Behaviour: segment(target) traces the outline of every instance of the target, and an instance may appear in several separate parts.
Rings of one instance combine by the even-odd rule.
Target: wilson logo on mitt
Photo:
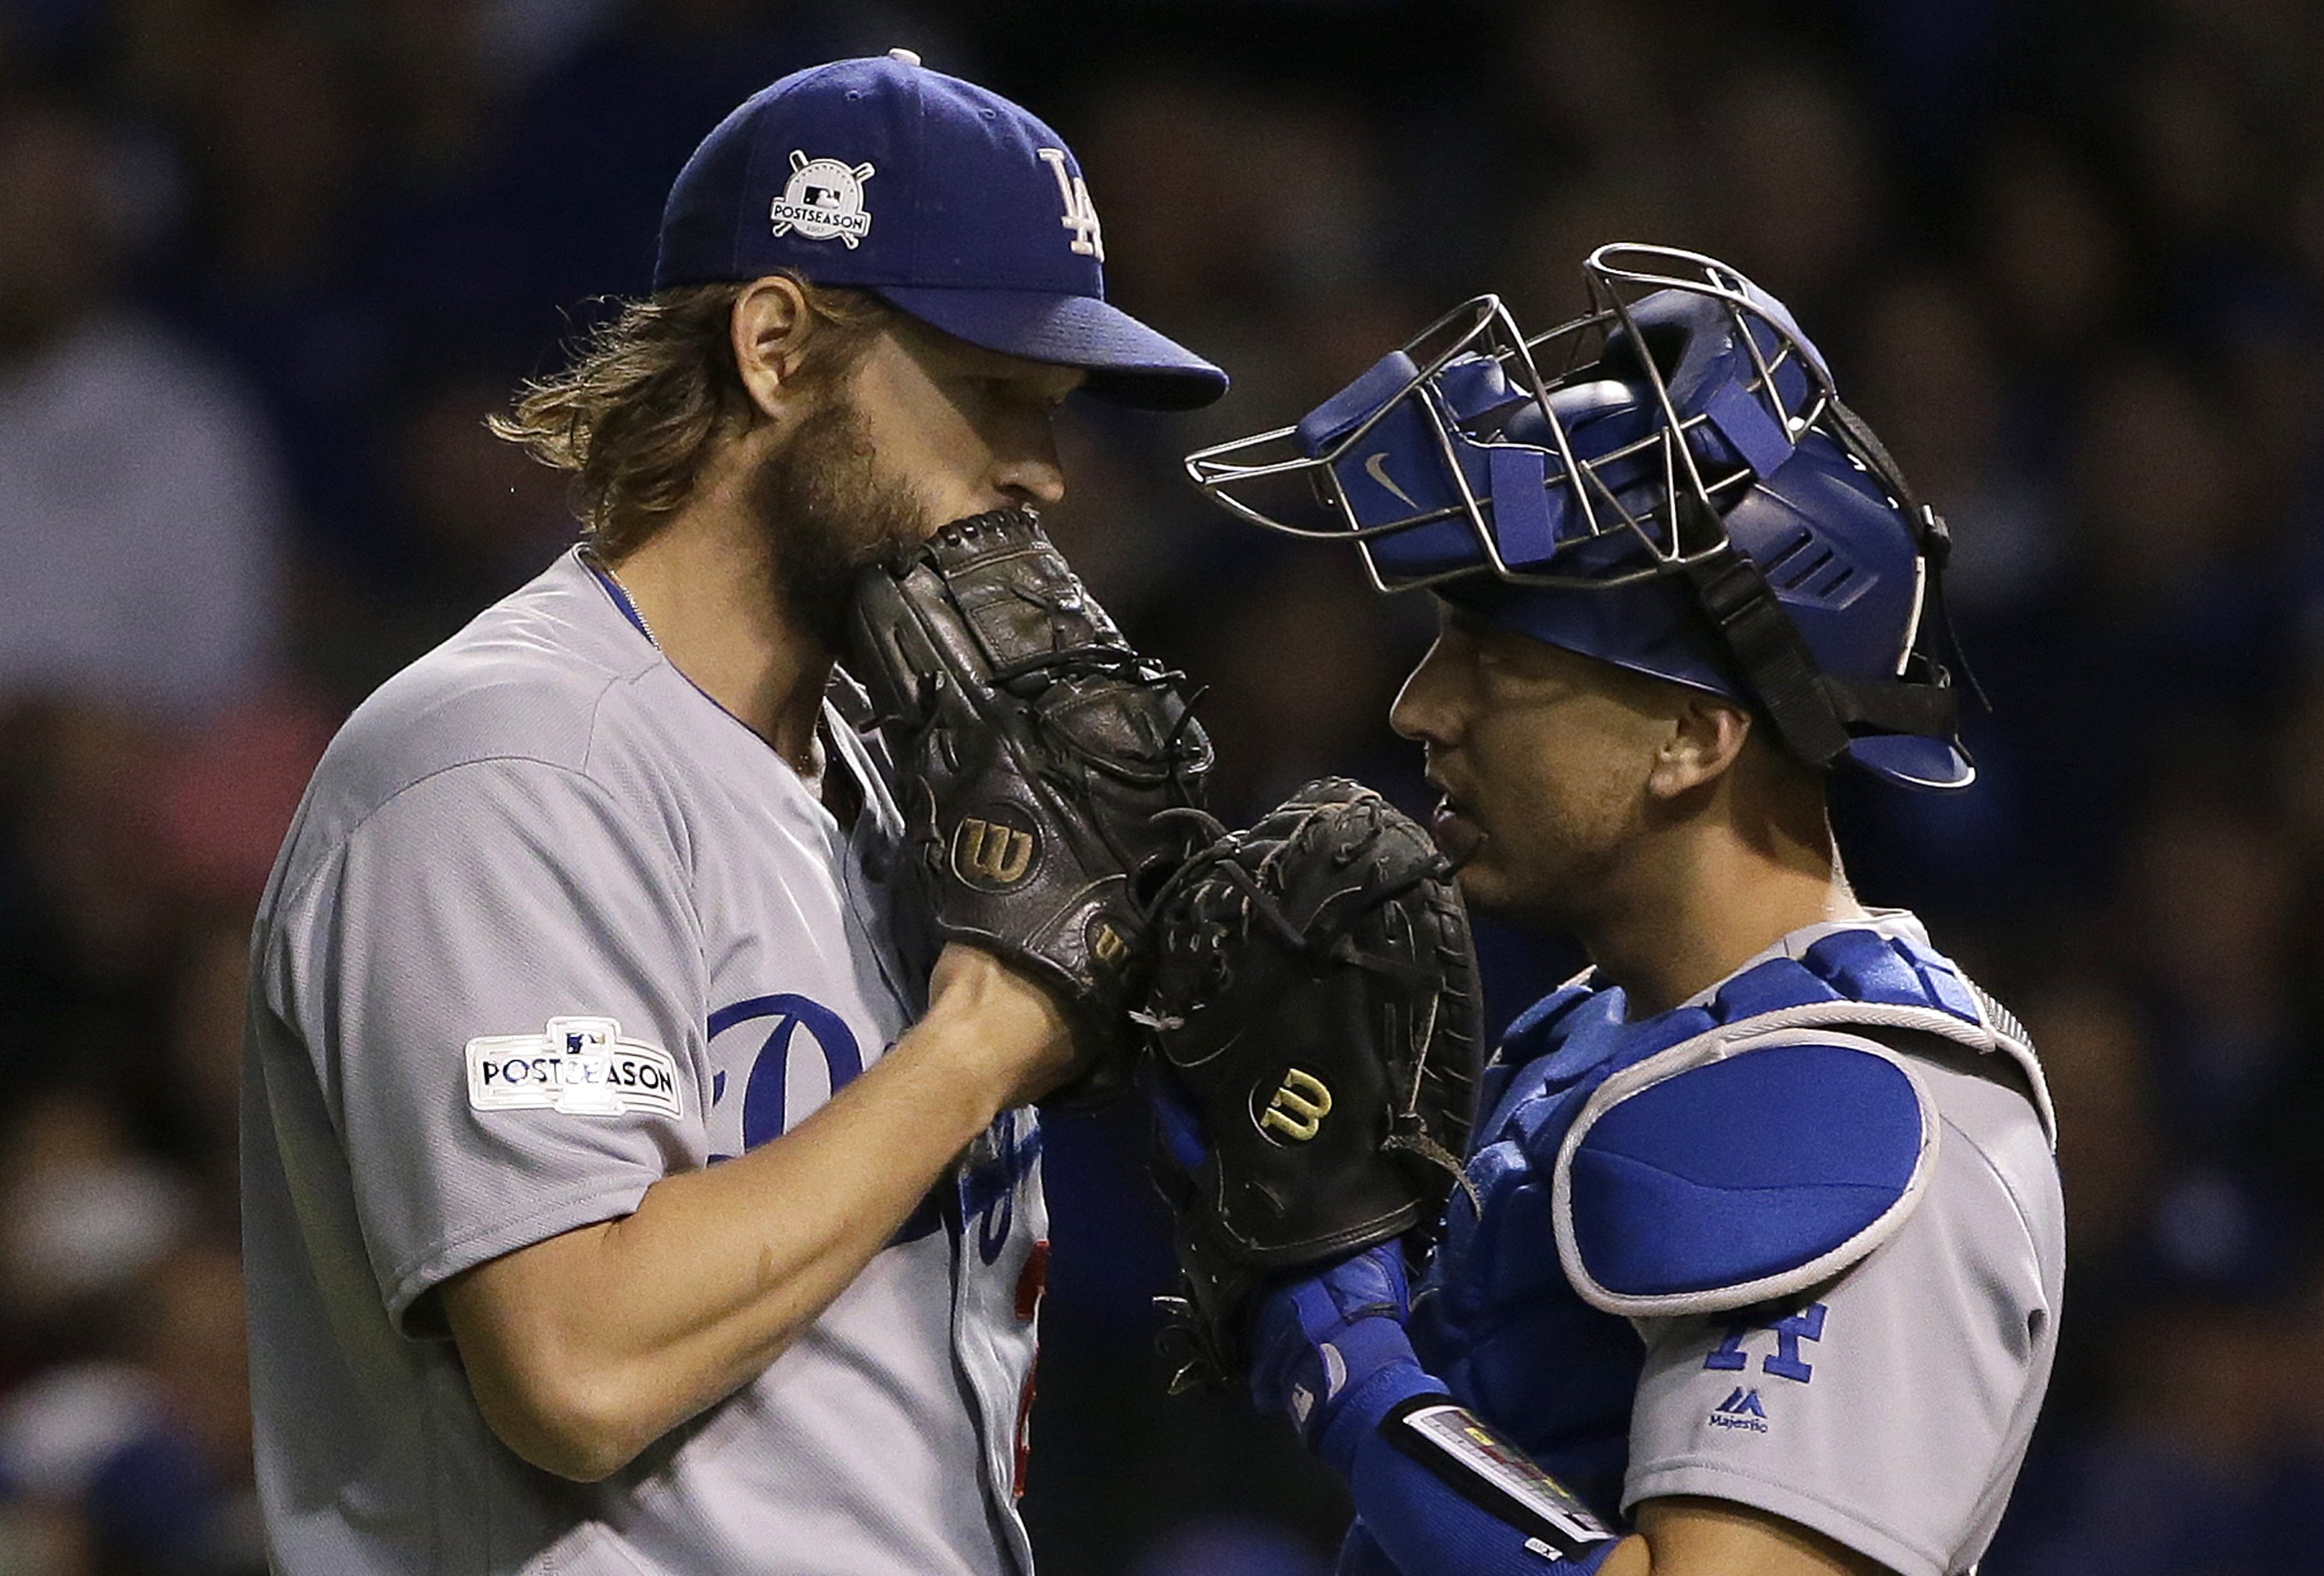
[[[1149,910],[1157,964],[1140,1015],[1156,1051],[1157,1179],[1173,1209],[1182,1290],[1164,1340],[1179,1388],[1246,1374],[1251,1311],[1269,1275],[1344,1260],[1352,1252],[1408,1234],[1412,1257],[1423,1252],[1462,1173],[1478,1069],[1479,1014],[1469,929],[1450,861],[1419,826],[1360,783],[1329,778],[1309,783],[1249,830],[1232,832],[1205,817],[1175,817],[1209,829],[1213,839],[1170,879]]]
[[[1315,1137],[1333,1104],[1330,1089],[1319,1078],[1296,1067],[1287,1070],[1282,1081],[1259,1118],[1259,1127],[1281,1133],[1293,1141],[1305,1143]]]
[[[957,825],[952,843],[951,858],[954,876],[968,885],[987,891],[1006,891],[1022,883],[1031,872],[1039,848],[1035,831],[1028,827],[1014,826],[1000,819],[964,817]]]
[[[1094,961],[1114,968],[1120,968],[1130,955],[1130,941],[1102,914],[1092,918],[1088,940],[1090,955]]]

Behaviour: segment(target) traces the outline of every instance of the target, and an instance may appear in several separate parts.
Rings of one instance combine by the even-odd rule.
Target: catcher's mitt
[[[896,769],[898,793],[908,822],[907,894],[923,904],[936,937],[977,944],[1042,978],[1074,1008],[1084,1070],[1050,1100],[1086,1104],[1126,1085],[1139,1046],[1129,1015],[1147,983],[1147,905],[1191,847],[1187,828],[1156,812],[1197,805],[1212,750],[1169,672],[1135,653],[1047,538],[1031,511],[1009,508],[951,523],[908,557],[861,573],[849,621],[847,666],[866,687]]]
[[[1461,1172],[1479,1062],[1479,1003],[1469,928],[1448,861],[1422,828],[1360,783],[1329,778],[1309,784],[1249,830],[1222,837],[1185,864],[1157,904],[1155,984],[1144,1015],[1159,1052],[1165,1142],[1157,1145],[1157,1175],[1173,1205],[1184,1286],[1166,1342],[1178,1364],[1174,1390],[1240,1374],[1251,1295],[1264,1275],[1333,1259],[1435,1222]],[[1191,1107],[1200,1134],[1172,1133],[1174,1106]]]

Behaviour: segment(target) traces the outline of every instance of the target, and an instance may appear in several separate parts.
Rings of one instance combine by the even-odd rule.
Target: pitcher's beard
[[[791,626],[832,653],[840,650],[857,571],[909,551],[926,538],[931,524],[908,485],[880,472],[876,452],[857,409],[837,392],[806,415],[782,448],[769,456],[752,484],[753,509],[769,540],[775,592]]]

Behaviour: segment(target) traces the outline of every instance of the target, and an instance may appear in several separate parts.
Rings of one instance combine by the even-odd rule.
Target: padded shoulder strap
[[[1807,1289],[1851,1266],[1899,1231],[1923,1196],[1941,1131],[1930,1092],[1904,1058],[1887,1047],[1834,1025],[1762,1024],[1703,1033],[1613,1074],[1594,1092],[1567,1134],[1553,1172],[1554,1228],[1568,1280],[1590,1304],[1628,1318],[1725,1312]]]
[[[1719,1022],[1753,1030],[1779,1024],[1899,1028],[1933,1034],[1982,1052],[2006,1055],[2023,1070],[2045,1134],[2054,1148],[2057,1122],[2042,1070],[2027,1033],[2007,1009],[1967,978],[1951,960],[1908,935],[1886,935],[1868,926],[1840,931],[1821,940],[1796,959],[1773,960],[1738,975],[1722,986],[1711,1007]]]

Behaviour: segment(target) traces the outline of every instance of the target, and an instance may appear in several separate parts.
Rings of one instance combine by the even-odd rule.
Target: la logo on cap
[[[1101,224],[1084,177],[1068,173],[1068,154],[1061,148],[1044,146],[1036,150],[1037,155],[1052,168],[1065,210],[1061,224],[1074,232],[1070,249],[1077,255],[1089,255],[1102,264],[1104,257]]]
[[[796,148],[790,154],[792,172],[783,192],[771,205],[772,233],[778,236],[794,231],[809,241],[838,238],[852,251],[869,232],[872,219],[863,204],[862,183],[876,172],[870,162],[852,166],[833,158],[811,159]]]

